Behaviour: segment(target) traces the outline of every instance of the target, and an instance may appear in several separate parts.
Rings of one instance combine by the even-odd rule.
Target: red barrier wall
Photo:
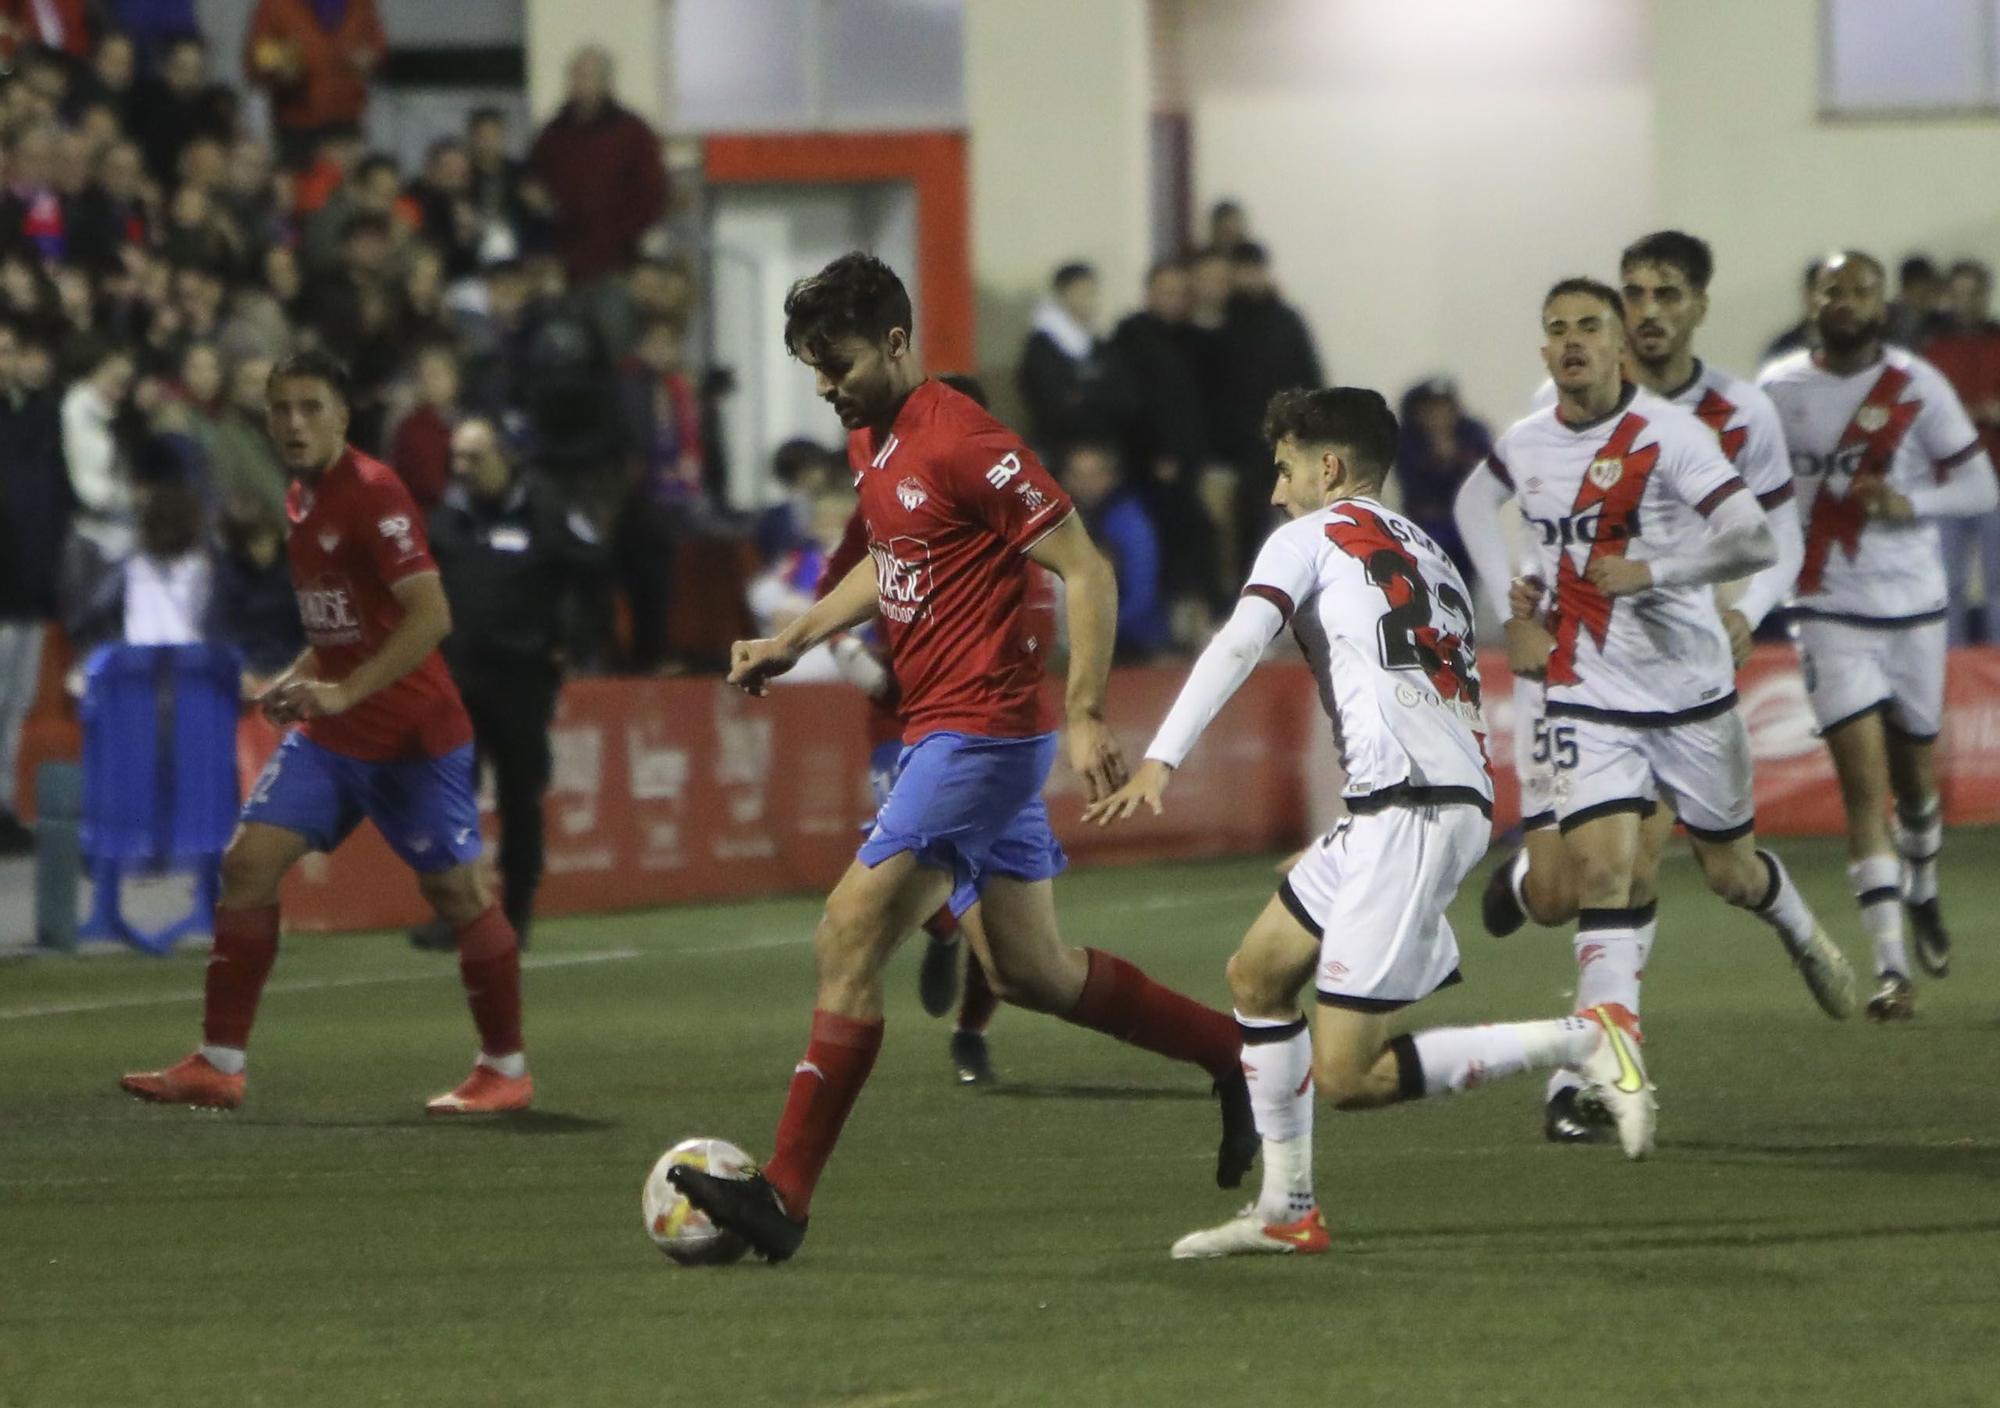
[[[862,700],[844,685],[799,685],[751,701],[714,680],[578,680],[563,693],[553,735],[555,769],[547,803],[548,867],[540,909],[547,914],[585,913],[828,888],[847,865],[869,812]],[[1302,666],[1289,662],[1261,668],[1211,728],[1172,785],[1165,814],[1103,833],[1076,825],[1082,799],[1075,776],[1059,761],[1047,794],[1058,834],[1080,864],[1266,853],[1291,846],[1337,811],[1340,780],[1312,682]],[[1738,682],[1756,753],[1759,830],[1768,835],[1837,833],[1842,816],[1830,764],[1812,729],[1795,657],[1786,647],[1764,647],[1747,664]],[[286,887],[287,925],[320,931],[414,923],[423,916],[413,880],[366,825],[335,857],[310,857]],[[1947,817],[1952,824],[2000,821],[2000,648],[1954,653],[1940,758]],[[1164,668],[1117,672],[1110,695],[1110,720],[1133,761],[1170,705],[1183,671]],[[1511,769],[1511,691],[1494,688],[1488,701],[1501,828],[1518,818],[1518,792]],[[246,787],[278,735],[252,719],[239,740]],[[1481,660],[1488,680],[1505,680],[1503,658]]]
[[[563,692],[552,736],[555,761],[546,807],[548,868],[538,908],[546,914],[584,913],[828,888],[847,866],[870,814],[863,700],[844,685],[798,685],[753,701],[713,680],[577,680]],[[1260,671],[1219,718],[1208,741],[1177,778],[1166,815],[1107,832],[1079,827],[1080,785],[1060,762],[1047,793],[1058,835],[1082,862],[1213,856],[1279,850],[1304,833],[1305,811],[1299,764],[1309,730],[1320,721],[1310,681],[1301,668]],[[424,914],[412,879],[369,825],[332,856],[310,856],[286,885],[287,927],[341,931],[416,923]],[[1109,699],[1111,721],[1128,750],[1141,749],[1179,687],[1179,671],[1120,671]],[[269,724],[246,721],[238,750],[246,787],[278,738]],[[489,846],[496,833],[489,798],[482,797]]]

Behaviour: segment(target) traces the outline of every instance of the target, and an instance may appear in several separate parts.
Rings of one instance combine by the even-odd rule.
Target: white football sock
[[[1639,975],[1642,962],[1638,932],[1650,913],[1650,908],[1586,909],[1580,913],[1573,946],[1579,971],[1575,1007],[1579,1012],[1608,1002],[1624,1006],[1636,1016],[1639,1005]]]
[[[1901,863],[1894,855],[1877,854],[1849,863],[1848,872],[1860,911],[1863,927],[1874,943],[1875,967],[1878,976],[1892,973],[1908,976],[1911,970],[1904,942],[1904,920],[1900,891]]]
[[[244,1049],[205,1044],[198,1046],[198,1053],[212,1066],[226,1075],[243,1074],[247,1065],[247,1054]]]
[[[1580,970],[1575,1006],[1580,1011],[1607,1001],[1624,1001],[1636,1020],[1639,1016],[1644,971],[1657,934],[1657,902],[1650,902],[1634,911],[1644,919],[1633,928],[1633,964],[1632,981],[1622,997],[1599,994],[1600,985],[1608,987],[1609,967],[1601,956],[1589,966],[1594,977],[1587,981]],[[1556,1068],[1551,1074],[1545,1089],[1545,1103],[1553,1100],[1565,1090],[1580,1089],[1584,1083],[1580,1073],[1565,1066]],[[1580,963],[1584,940],[1579,937],[1576,944]]]
[[[1899,809],[1894,829],[1896,846],[1904,862],[1904,896],[1911,904],[1923,903],[1936,899],[1938,893],[1937,858],[1942,848],[1943,832],[1940,800],[1933,794],[1919,812],[1905,813]]]
[[[477,1064],[494,1071],[498,1074],[511,1079],[518,1079],[526,1075],[525,1052],[516,1052],[505,1056],[494,1056],[483,1053],[478,1057]]]
[[[1262,1143],[1262,1185],[1255,1212],[1269,1224],[1294,1222],[1317,1206],[1312,1189],[1313,1094],[1311,1084],[1312,1047],[1304,1017],[1286,1021],[1251,1017],[1235,1013],[1244,1043],[1241,1056],[1256,1124]]]
[[[1815,919],[1780,860],[1772,852],[1760,850],[1755,853],[1765,863],[1769,884],[1764,900],[1750,911],[1778,934],[1788,953],[1796,955],[1809,944],[1817,927]]]
[[[1424,1095],[1459,1092],[1528,1070],[1556,1065],[1578,1065],[1587,1059],[1600,1035],[1594,1020],[1573,1016],[1555,1020],[1427,1030],[1405,1038],[1419,1068]]]

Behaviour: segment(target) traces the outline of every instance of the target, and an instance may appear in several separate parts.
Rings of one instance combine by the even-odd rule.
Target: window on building
[[[1961,111],[2000,107],[2000,0],[1822,0],[1821,94],[1823,111],[1842,116]]]

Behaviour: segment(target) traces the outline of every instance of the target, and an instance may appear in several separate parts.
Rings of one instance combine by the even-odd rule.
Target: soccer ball
[[[718,1228],[667,1180],[667,1171],[680,1164],[723,1178],[745,1178],[755,1167],[746,1151],[722,1139],[696,1137],[679,1142],[660,1157],[647,1177],[641,1194],[645,1231],[662,1252],[683,1266],[725,1265],[741,1259],[749,1248],[740,1236]]]

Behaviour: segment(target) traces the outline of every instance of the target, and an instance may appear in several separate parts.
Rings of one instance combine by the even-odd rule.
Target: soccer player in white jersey
[[[1875,258],[1853,251],[1835,254],[1820,267],[1814,288],[1814,319],[1821,347],[1770,363],[1759,382],[1779,408],[1797,476],[1807,533],[1794,610],[1811,709],[1838,773],[1846,813],[1852,887],[1874,947],[1879,985],[1866,1010],[1877,1021],[1914,1016],[1914,998],[1903,934],[1906,913],[1920,964],[1936,978],[1948,971],[1949,943],[1939,910],[1936,864],[1943,833],[1932,755],[1943,711],[1947,591],[1937,521],[1992,512],[1997,500],[1994,468],[1950,383],[1922,358],[1885,343],[1884,273]],[[1893,793],[1896,818],[1893,830],[1884,819]]]
[[[1396,420],[1380,394],[1354,387],[1280,393],[1264,423],[1278,472],[1272,500],[1293,519],[1264,543],[1233,615],[1199,658],[1132,780],[1084,814],[1101,825],[1161,806],[1172,773],[1288,621],[1310,663],[1342,758],[1348,817],[1302,854],[1227,965],[1266,1172],[1260,1197],[1235,1219],[1180,1239],[1175,1258],[1325,1251],[1330,1243],[1311,1183],[1312,1090],[1346,1110],[1462,1090],[1529,1069],[1573,1064],[1601,1089],[1631,1158],[1651,1149],[1654,1102],[1628,1018],[1606,1006],[1555,1019],[1389,1035],[1390,1015],[1458,979],[1458,950],[1445,910],[1490,842],[1492,782],[1485,755],[1471,603],[1459,574],[1429,536],[1378,499],[1396,447]],[[1317,991],[1317,1015],[1309,1030],[1298,1001],[1309,981]]]
[[[1625,322],[1620,293],[1591,279],[1568,279],[1552,287],[1543,307],[1544,360],[1559,392],[1557,405],[1516,422],[1495,445],[1491,467],[1515,488],[1536,569],[1511,591],[1512,615],[1541,633],[1546,718],[1569,729],[1566,746],[1555,748],[1554,810],[1578,893],[1579,1005],[1612,1004],[1635,1011],[1643,956],[1639,932],[1644,916],[1633,904],[1641,819],[1663,798],[1677,811],[1711,891],[1772,927],[1825,1012],[1838,1019],[1853,1010],[1853,975],[1773,854],[1755,848],[1749,738],[1736,705],[1730,644],[1710,588],[1772,566],[1779,554],[1768,520],[1708,428],[1687,412],[1622,378]]]
[[[1693,339],[1706,318],[1714,261],[1708,243],[1678,230],[1649,233],[1626,247],[1620,258],[1622,292],[1630,328],[1624,368],[1640,386],[1689,411],[1711,429],[1726,457],[1765,510],[1780,552],[1777,561],[1740,585],[1742,589],[1721,612],[1735,666],[1746,660],[1756,628],[1789,592],[1803,552],[1790,463],[1776,409],[1757,388],[1696,356]],[[1573,923],[1579,906],[1574,872],[1565,861],[1554,810],[1555,754],[1574,751],[1573,725],[1544,719],[1541,674],[1547,648],[1534,624],[1509,622],[1510,663],[1521,671],[1514,682],[1516,771],[1522,790],[1525,845],[1494,869],[1483,894],[1482,914],[1489,933],[1510,935],[1529,917],[1546,927]],[[1495,470],[1483,463],[1463,484],[1453,511],[1494,611],[1508,620],[1506,583],[1512,575],[1498,509],[1514,495]],[[1642,820],[1632,891],[1642,972],[1655,937],[1659,862],[1677,819],[1669,806]],[[1544,1134],[1552,1142],[1589,1142],[1602,1136],[1602,1114],[1580,1095],[1576,1074],[1558,1070],[1550,1079],[1544,1106]],[[1553,381],[1536,397],[1538,409],[1555,405]]]

